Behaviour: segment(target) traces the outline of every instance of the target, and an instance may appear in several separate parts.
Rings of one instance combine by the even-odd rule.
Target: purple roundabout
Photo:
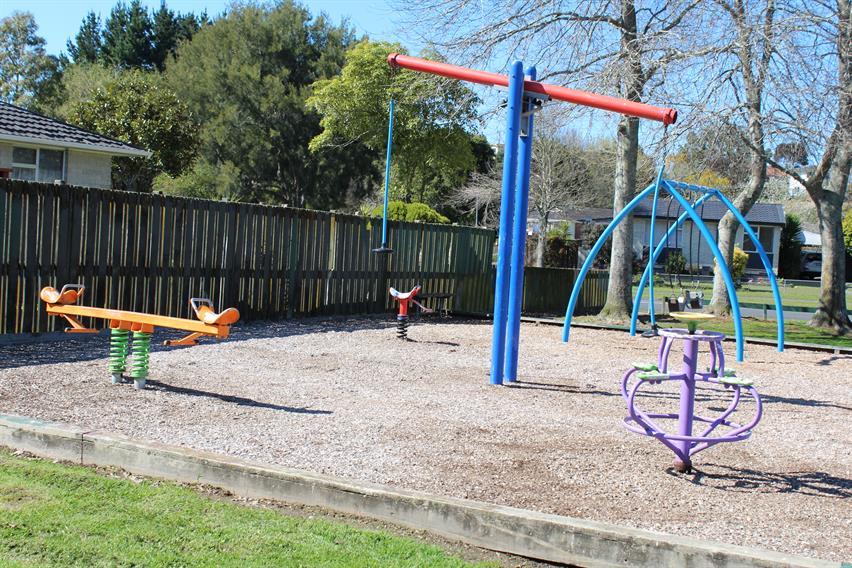
[[[718,443],[740,441],[749,438],[753,429],[761,419],[762,405],[760,397],[751,380],[739,377],[733,372],[725,369],[725,361],[722,345],[725,336],[721,333],[703,330],[671,329],[659,330],[661,340],[657,364],[636,364],[624,374],[621,387],[622,394],[627,404],[629,414],[624,420],[625,427],[632,432],[656,438],[675,453],[674,468],[681,473],[692,470],[692,456]],[[652,413],[641,410],[637,405],[637,399],[641,399],[640,392],[666,381],[680,381],[680,407],[678,413]],[[717,386],[732,395],[731,402],[719,416],[712,417],[695,414],[695,401],[696,385],[701,382]],[[751,421],[743,425],[730,420],[746,392],[755,401],[755,415]],[[680,372],[669,372],[668,366],[671,351],[675,341],[683,341],[683,365]],[[699,345],[703,342],[708,345],[710,360],[708,372],[698,372]],[[658,421],[677,421],[677,433],[667,432]],[[697,422],[706,426],[697,435],[693,429]]]

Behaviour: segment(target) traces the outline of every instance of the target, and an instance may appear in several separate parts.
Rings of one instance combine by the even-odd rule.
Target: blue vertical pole
[[[514,198],[512,194],[515,184],[518,156],[518,143],[524,79],[522,62],[516,60],[512,65],[509,77],[509,87],[507,111],[507,125],[505,139],[500,216],[500,224],[498,236],[498,257],[495,288],[491,370],[490,384],[503,384],[503,379],[508,296],[508,284],[512,235],[511,231],[514,215]]]
[[[522,307],[524,276],[526,229],[528,213],[530,175],[533,140],[533,99],[526,98],[522,102],[522,112],[530,114],[521,118],[522,124],[526,121],[526,134],[519,137],[519,151],[514,208],[513,238],[512,243],[508,309],[507,316],[507,330],[504,372],[506,382],[513,382],[517,380],[520,321]],[[525,71],[531,80],[536,80],[536,68],[532,66]]]
[[[394,119],[394,99],[391,97],[389,107],[389,120],[386,155],[386,162],[384,182],[383,224],[382,225],[382,249],[387,249],[387,232],[388,212],[389,190],[389,185],[391,166],[392,147]]]

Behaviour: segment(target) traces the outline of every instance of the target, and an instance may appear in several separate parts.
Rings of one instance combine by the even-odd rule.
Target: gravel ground
[[[560,343],[560,327],[523,324],[519,383],[512,387],[488,386],[491,328],[487,323],[456,320],[423,322],[410,328],[411,343],[398,341],[390,324],[376,319],[308,320],[238,326],[228,342],[181,349],[158,349],[151,355],[151,388],[143,392],[109,384],[105,358],[106,337],[76,337],[60,342],[0,345],[0,412],[26,415],[339,476],[653,530],[834,560],[852,559],[852,357],[796,350],[779,354],[770,347],[746,346],[746,363],[728,365],[753,378],[765,401],[764,417],[749,441],[717,446],[697,455],[693,474],[676,474],[670,467],[673,455],[657,441],[626,432],[620,424],[626,410],[619,392],[619,378],[632,361],[654,361],[658,342],[617,332],[575,329],[568,345]],[[648,397],[647,408],[678,409],[674,385]],[[700,389],[697,408],[717,413],[725,402],[716,390]]]

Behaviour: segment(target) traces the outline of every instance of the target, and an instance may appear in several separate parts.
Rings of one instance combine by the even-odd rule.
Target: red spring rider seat
[[[391,286],[389,290],[390,295],[399,302],[399,311],[397,317],[397,335],[399,339],[407,340],[409,302],[413,303],[419,307],[425,312],[431,311],[413,298],[421,291],[421,285],[416,285],[410,292],[400,292]]]

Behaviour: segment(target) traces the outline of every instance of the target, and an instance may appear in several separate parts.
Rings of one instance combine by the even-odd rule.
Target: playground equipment
[[[125,382],[124,374],[128,368],[128,356],[130,360],[129,376],[138,390],[144,388],[148,376],[151,335],[156,327],[188,331],[188,335],[180,339],[163,341],[166,346],[187,346],[196,345],[199,338],[207,336],[223,339],[229,336],[230,326],[239,320],[239,312],[234,308],[229,308],[219,313],[215,312],[212,301],[202,298],[190,298],[190,304],[199,321],[144,313],[75,305],[86,289],[78,284],[64,285],[60,291],[49,286],[42,289],[40,297],[47,305],[47,313],[64,319],[72,325],[64,331],[71,333],[98,333],[98,329],[85,327],[78,318],[87,317],[108,320],[111,333],[109,367],[113,384]]]
[[[399,311],[397,317],[397,337],[403,340],[407,340],[407,336],[409,321],[409,303],[413,303],[419,307],[423,313],[431,313],[432,311],[413,298],[420,292],[422,287],[417,284],[413,289],[408,292],[401,292],[390,286],[389,293],[399,304]]]
[[[718,443],[740,441],[748,438],[762,416],[762,404],[761,399],[751,380],[739,377],[731,370],[726,369],[722,342],[725,337],[722,333],[696,330],[699,321],[714,317],[707,314],[683,313],[674,316],[687,322],[688,329],[663,329],[659,333],[662,339],[657,364],[635,364],[625,373],[621,385],[622,396],[626,400],[629,415],[624,419],[625,428],[635,433],[656,438],[676,454],[674,466],[677,471],[688,472],[692,467],[692,456]],[[651,413],[641,410],[637,404],[637,395],[648,385],[658,385],[670,381],[680,381],[681,385],[679,413]],[[722,386],[725,391],[732,391],[732,400],[721,414],[714,418],[696,414],[694,409],[696,386],[702,383]],[[742,392],[747,392],[755,402],[756,408],[754,417],[744,425],[730,420],[742,399]],[[683,341],[683,366],[679,374],[668,371],[670,353],[675,340]],[[706,372],[698,372],[699,345],[702,341],[709,346],[710,364]],[[677,433],[669,433],[659,424],[658,420],[677,420]],[[693,433],[693,427],[696,422],[704,423],[708,426],[699,434]],[[728,429],[720,435],[712,435],[720,426]],[[631,385],[632,377],[639,379]]]
[[[662,337],[657,363],[635,364],[622,378],[622,394],[627,404],[629,415],[624,422],[628,430],[658,439],[676,454],[675,467],[678,471],[687,472],[692,468],[691,456],[718,443],[739,441],[748,438],[762,416],[762,405],[759,395],[750,380],[738,377],[730,369],[726,369],[722,341],[726,338],[722,333],[697,330],[699,322],[714,317],[707,314],[691,313],[675,313],[670,315],[685,322],[688,329],[671,328],[659,330],[656,322],[653,286],[653,267],[672,234],[689,218],[709,245],[723,274],[730,301],[736,336],[736,353],[738,362],[743,360],[743,341],[741,317],[734,282],[724,258],[706,226],[694,209],[713,197],[717,197],[738,220],[755,245],[771,284],[776,307],[778,331],[778,352],[784,349],[783,311],[778,288],[771,264],[756,235],[744,217],[719,190],[664,179],[662,166],[656,181],[641,192],[616,216],[591,249],[578,275],[568,303],[563,331],[563,341],[568,341],[571,321],[582,284],[597,254],[616,227],[641,201],[653,194],[648,262],[640,280],[631,315],[630,334],[635,336],[639,306],[647,282],[649,289],[649,311],[653,334]],[[680,381],[680,407],[678,413],[647,413],[637,407],[637,394],[649,385],[658,385],[671,381]],[[733,391],[733,400],[721,414],[714,418],[698,415],[694,412],[696,385],[701,383]],[[658,242],[654,242],[654,227],[657,201],[663,191],[668,192],[679,204],[683,211]],[[753,419],[744,425],[729,420],[738,407],[743,390],[752,396],[756,404],[756,413]],[[680,373],[668,372],[669,356],[675,340],[683,342],[683,366]],[[697,371],[699,346],[703,342],[709,346],[710,364],[706,373]],[[677,433],[668,433],[657,420],[677,420]],[[691,205],[681,193],[689,191],[701,196]],[[709,425],[698,435],[694,435],[693,426],[698,421]],[[710,436],[721,427],[729,429],[718,436]],[[630,381],[634,376],[639,380],[631,386]]]
[[[660,121],[665,125],[674,124],[678,113],[673,109],[656,107],[649,105],[538,82],[535,67],[530,67],[525,71],[522,61],[513,62],[509,76],[393,53],[387,57],[392,68],[403,68],[486,85],[508,88],[507,118],[504,151],[497,268],[494,307],[494,319],[490,381],[492,385],[515,381],[517,377],[519,342],[530,169],[533,141],[533,116],[547,100],[558,100],[632,116]],[[385,187],[385,211],[387,211],[387,179],[389,172],[391,134],[389,129]],[[386,228],[387,214],[384,221]]]
[[[709,246],[722,272],[730,302],[735,332],[737,361],[743,361],[743,337],[741,315],[734,282],[728,266],[711,233],[695,209],[709,199],[715,197],[733,214],[753,243],[766,272],[772,290],[777,316],[778,352],[784,352],[784,317],[778,284],[772,269],[772,265],[756,234],[743,215],[723,193],[717,189],[664,179],[662,166],[656,181],[642,191],[618,213],[606,228],[590,251],[580,270],[569,300],[563,330],[563,341],[568,342],[570,333],[570,325],[582,285],[595,257],[620,222],[624,220],[638,204],[652,194],[654,201],[652,208],[649,260],[641,277],[633,304],[630,326],[630,334],[635,336],[639,306],[647,283],[649,290],[649,312],[652,329],[657,330],[653,284],[653,267],[669,239],[688,218],[693,223]],[[656,203],[662,191],[666,191],[677,201],[683,211],[655,246],[653,228],[655,220]],[[689,192],[701,194],[691,205],[681,192]]]

